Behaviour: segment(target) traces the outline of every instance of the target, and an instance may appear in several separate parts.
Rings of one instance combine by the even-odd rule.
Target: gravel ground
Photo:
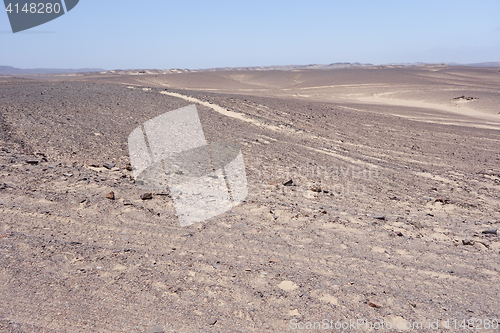
[[[157,85],[139,84],[135,78],[125,76],[112,79],[1,79],[0,90],[0,332],[141,332],[158,325],[166,332],[290,332],[325,319],[340,323],[359,320],[424,326],[420,331],[468,331],[460,328],[444,329],[445,320],[482,319],[481,324],[500,318],[500,242],[496,229],[500,227],[500,183],[499,152],[500,132],[495,129],[427,122],[416,118],[430,114],[429,110],[376,105],[335,103],[167,88],[169,92],[180,93],[246,116],[247,122],[224,115],[205,105],[196,106],[208,142],[233,141],[242,148],[250,191],[244,204],[204,222],[180,228],[169,193],[153,193],[152,200],[141,200],[142,191],[127,169],[128,157],[127,137],[135,127],[161,114],[193,103],[160,93],[166,89]],[[464,120],[458,116],[432,111],[432,117]],[[439,329],[427,329],[438,320]],[[112,163],[116,166],[107,169],[103,163]],[[113,190],[115,199],[105,198]]]

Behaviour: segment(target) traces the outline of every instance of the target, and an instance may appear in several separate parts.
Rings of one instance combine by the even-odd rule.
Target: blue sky
[[[55,20],[22,33],[12,34],[6,12],[0,14],[0,64],[23,68],[94,68],[117,69],[146,68],[198,68],[302,64],[344,62],[383,63],[432,62],[456,62],[465,63],[500,61],[500,0],[450,1],[405,0],[297,1],[237,1],[98,0],[80,0],[79,4],[70,12]]]

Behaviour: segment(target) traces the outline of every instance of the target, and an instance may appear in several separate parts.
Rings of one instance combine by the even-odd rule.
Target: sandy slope
[[[291,332],[294,321],[353,320],[420,323],[439,322],[441,332],[446,319],[499,318],[500,242],[497,235],[482,232],[500,227],[499,133],[496,118],[472,117],[429,104],[453,107],[451,97],[474,94],[484,97],[465,105],[490,117],[490,109],[479,110],[477,102],[496,103],[495,80],[491,70],[452,69],[460,75],[460,86],[450,90],[449,72],[365,71],[316,72],[224,73],[192,73],[144,76],[94,77],[70,80],[12,80],[0,84],[0,178],[0,295],[0,332],[140,332],[159,324],[167,332]],[[241,146],[249,180],[249,195],[245,203],[207,222],[180,228],[170,196],[155,194],[152,200],[140,200],[143,191],[135,185],[125,167],[128,161],[127,136],[137,125],[162,113],[196,102],[208,142],[232,140]],[[362,99],[392,91],[392,97],[406,102]],[[103,162],[115,162],[116,168],[102,168]],[[116,200],[105,199],[110,190],[115,192]],[[330,85],[334,80],[343,87],[319,88]],[[291,178],[296,186],[282,186]],[[424,104],[406,104],[414,98]],[[35,165],[25,161],[35,158],[40,162]],[[308,97],[295,95],[308,89]],[[434,92],[427,98],[423,87]],[[418,86],[413,95],[405,91]]]

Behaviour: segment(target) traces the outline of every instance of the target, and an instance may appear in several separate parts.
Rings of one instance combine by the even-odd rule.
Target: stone
[[[211,318],[207,320],[207,324],[211,326],[215,325],[217,323],[218,319],[216,318]]]
[[[497,235],[497,229],[492,228],[490,229],[488,229],[481,232],[484,234],[488,234]]]
[[[151,193],[145,193],[143,194],[139,197],[143,200],[149,200],[153,198],[153,194]]]
[[[282,184],[285,186],[293,186],[294,184],[293,180],[291,179],[286,182]]]
[[[104,167],[108,169],[111,169],[115,167],[115,164],[111,162],[107,162],[103,164],[103,168]]]
[[[115,200],[115,193],[113,191],[109,192],[106,196],[106,198],[111,200]]]
[[[449,204],[450,202],[450,200],[446,198],[438,198],[434,200],[436,201],[434,202],[439,202],[443,204],[443,205],[445,204]]]
[[[383,215],[373,215],[372,218],[380,220],[386,220],[386,217]]]
[[[367,304],[369,307],[376,308],[381,308],[382,306],[378,304],[371,301],[368,301]]]
[[[30,159],[26,160],[26,163],[33,165],[37,165],[39,162],[39,160],[37,159]]]
[[[464,245],[473,246],[475,243],[475,241],[471,239],[467,238],[466,238],[462,240],[462,244]]]

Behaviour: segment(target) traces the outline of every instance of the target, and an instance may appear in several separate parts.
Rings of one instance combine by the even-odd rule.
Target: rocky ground
[[[500,264],[500,203],[499,132],[491,122],[488,129],[462,117],[419,108],[318,101],[221,92],[182,90],[120,77],[112,80],[86,77],[81,79],[1,79],[0,91],[0,332],[143,332],[156,326],[167,332],[265,332],[306,331],[307,323],[329,321],[341,323],[358,320],[423,326],[421,332],[475,331],[472,327],[459,328],[461,321],[476,318],[475,329],[490,321],[499,320]],[[153,193],[152,199],[141,200],[144,190],[136,185],[128,168],[127,137],[134,128],[158,115],[193,103],[174,94],[199,99],[198,110],[207,141],[234,141],[242,148],[249,185],[249,195],[243,205],[202,223],[180,228],[169,193]],[[425,116],[464,122],[460,125],[417,120]],[[445,329],[446,320],[456,320],[457,328]],[[361,324],[359,331],[375,331]],[[215,105],[231,113],[222,114]],[[438,329],[427,328],[437,321]]]

